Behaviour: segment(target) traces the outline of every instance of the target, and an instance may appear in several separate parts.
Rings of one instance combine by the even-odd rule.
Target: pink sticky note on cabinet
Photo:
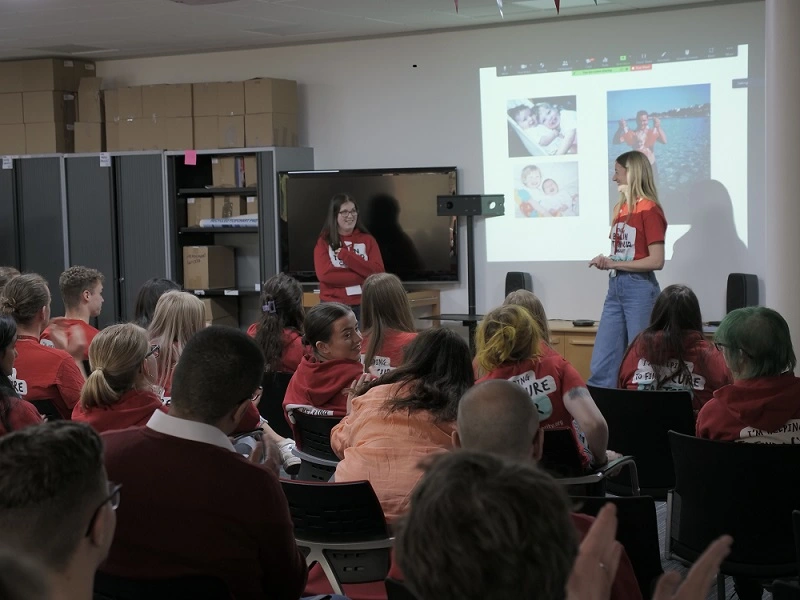
[[[185,165],[190,165],[195,166],[197,163],[197,155],[196,151],[192,150],[186,150],[185,153]]]

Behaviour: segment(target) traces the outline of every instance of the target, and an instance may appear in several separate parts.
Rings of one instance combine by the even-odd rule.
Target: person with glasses
[[[376,240],[366,229],[359,217],[358,207],[353,197],[344,192],[333,196],[329,204],[328,214],[314,250],[315,271],[320,283],[320,298],[322,302],[338,302],[349,306],[359,320],[363,282],[369,275],[385,271],[383,260]]]
[[[187,343],[174,371],[171,403],[167,414],[157,410],[144,427],[102,433],[106,451],[106,467],[111,478],[125,486],[125,500],[118,513],[118,528],[107,560],[101,570],[113,576],[158,579],[198,573],[224,580],[233,598],[268,598],[278,600],[296,600],[301,596],[307,573],[305,558],[296,545],[289,509],[277,475],[278,449],[269,441],[266,464],[260,464],[264,454],[260,446],[247,459],[236,452],[228,436],[235,431],[260,387],[265,366],[262,351],[250,337],[235,328],[212,326],[197,332]]]
[[[86,600],[92,597],[95,572],[106,557],[115,534],[116,510],[120,502],[120,485],[109,482],[103,464],[103,445],[98,434],[87,424],[61,420],[14,432],[0,438],[0,529],[3,544],[14,551],[35,558],[49,573],[49,582],[56,598],[67,600]]]
[[[720,440],[760,443],[800,443],[800,380],[793,372],[797,362],[786,320],[776,311],[765,307],[748,307],[732,311],[725,316],[717,330],[715,339],[733,376],[733,383],[717,390],[711,400],[703,406],[698,415],[696,428],[698,437]]]
[[[643,390],[688,390],[692,395],[692,403],[696,414],[710,398],[716,390],[732,382],[732,377],[722,355],[704,336],[699,302],[693,291],[685,285],[670,285],[663,290],[656,300],[651,316],[650,325],[637,336],[626,351],[618,374],[618,387],[622,389]]]
[[[83,389],[79,403],[73,408],[72,419],[89,423],[97,432],[144,426],[155,411],[166,411],[154,388],[160,347],[149,342],[147,331],[136,325],[127,323],[110,326],[98,333],[89,348],[89,359],[91,370]]]

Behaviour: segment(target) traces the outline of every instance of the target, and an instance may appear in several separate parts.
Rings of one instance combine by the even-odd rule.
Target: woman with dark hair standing
[[[618,388],[649,390],[687,390],[692,393],[694,410],[698,411],[713,395],[716,390],[733,382],[731,374],[726,365],[722,354],[703,337],[702,321],[698,299],[691,289],[683,285],[671,285],[664,289],[656,300],[652,313],[650,325],[638,335],[624,355],[618,378]]]
[[[320,283],[320,298],[322,302],[339,302],[350,307],[358,320],[360,316],[362,285],[368,276],[385,270],[379,247],[374,237],[370,235],[361,221],[355,200],[349,194],[341,193],[333,196],[330,202],[326,221],[314,250],[315,271]]]
[[[17,328],[15,320],[8,316],[0,316],[0,435],[6,434],[42,422],[42,417],[31,403],[19,399],[17,392],[11,379],[14,374],[13,365],[17,355],[16,347],[17,335]]]
[[[432,328],[421,333],[407,346],[403,364],[398,368],[360,387],[354,394],[348,414],[331,432],[331,447],[341,459],[334,476],[337,482],[369,480],[379,499],[387,519],[390,523],[406,512],[411,494],[422,474],[419,461],[434,453],[451,449],[460,397],[475,383],[468,344],[449,328]]]
[[[262,286],[260,300],[262,314],[260,320],[249,327],[246,333],[254,338],[264,354],[267,371],[276,372],[295,373],[305,353],[302,337],[304,319],[303,292],[299,282],[290,276],[280,273],[268,279]]]
[[[417,336],[414,326],[414,322],[408,297],[398,277],[388,273],[371,274],[366,280],[363,288],[362,321],[364,331],[362,345],[365,368],[373,375],[380,376],[396,368],[402,363],[404,350]]]

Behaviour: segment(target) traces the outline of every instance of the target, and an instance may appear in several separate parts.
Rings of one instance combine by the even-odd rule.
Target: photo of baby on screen
[[[519,165],[513,167],[515,210],[515,218],[525,218],[569,217],[579,215],[578,170],[577,160],[567,162]]]
[[[573,154],[578,152],[576,96],[559,96],[557,97],[548,97],[513,99],[506,102],[509,142],[509,157],[534,156],[547,156]]]

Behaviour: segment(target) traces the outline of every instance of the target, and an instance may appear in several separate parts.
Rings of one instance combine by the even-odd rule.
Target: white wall
[[[368,168],[457,165],[460,193],[482,193],[483,185],[478,68],[519,61],[522,56],[535,56],[537,49],[572,48],[578,43],[591,51],[618,47],[624,39],[632,49],[658,38],[668,42],[673,34],[704,41],[711,31],[722,31],[729,43],[751,43],[751,54],[763,62],[764,4],[750,3],[561,21],[551,20],[536,24],[368,40],[255,50],[101,62],[97,73],[106,80],[105,87],[245,79],[261,75],[296,79],[300,86],[300,144],[314,148],[316,168]],[[605,275],[578,263],[485,263],[485,235],[480,224],[476,235],[477,255],[478,311],[487,310],[501,301],[506,270],[523,270],[533,273],[535,291],[542,299],[551,317],[574,318],[599,318],[606,287]],[[729,271],[763,272],[763,210],[755,211],[751,210],[749,257],[733,261],[722,255],[704,263],[702,248],[697,246],[679,269],[668,264],[659,278],[662,286],[679,281],[691,284],[700,296],[705,318],[721,318],[724,306],[724,279]],[[444,312],[466,311],[466,285],[444,287]],[[759,126],[749,128],[755,175],[763,170],[763,137]],[[763,182],[756,177],[749,190],[763,198]],[[750,90],[756,105],[763,105],[763,91]],[[462,234],[462,274],[466,273],[464,239]]]

